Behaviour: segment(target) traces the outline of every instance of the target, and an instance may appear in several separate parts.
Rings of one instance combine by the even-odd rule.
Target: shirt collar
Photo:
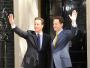
[[[56,33],[58,34],[62,31],[64,30],[62,28],[61,30]]]
[[[36,35],[39,34],[40,34],[41,37],[43,34],[42,30],[41,32],[37,33],[36,31]]]

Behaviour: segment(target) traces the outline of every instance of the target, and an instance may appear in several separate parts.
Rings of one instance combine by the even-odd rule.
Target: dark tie
[[[40,34],[37,34],[37,41],[38,47],[40,50]]]

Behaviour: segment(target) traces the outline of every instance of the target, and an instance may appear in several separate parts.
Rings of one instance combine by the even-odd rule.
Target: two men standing
[[[73,37],[75,34],[77,25],[76,24],[77,13],[76,10],[73,10],[72,15],[68,17],[70,17],[72,21],[72,29],[70,30],[64,30],[63,27],[63,22],[62,17],[55,17],[53,20],[53,27],[56,32],[56,35],[54,39],[53,38],[53,42],[51,42],[51,40],[50,36],[42,32],[44,31],[42,31],[44,24],[44,20],[42,18],[38,17],[36,17],[34,21],[34,25],[35,31],[32,31],[28,30],[25,32],[20,29],[16,26],[14,22],[13,16],[11,13],[8,18],[9,18],[9,21],[14,32],[17,33],[17,34],[25,39],[26,39],[28,47],[27,46],[27,50],[23,60],[22,64],[24,68],[51,68],[51,56],[53,61],[54,61],[55,67],[56,68],[65,68],[70,67],[72,66],[70,61],[70,57],[66,47],[68,43]],[[71,64],[68,64],[69,63]]]

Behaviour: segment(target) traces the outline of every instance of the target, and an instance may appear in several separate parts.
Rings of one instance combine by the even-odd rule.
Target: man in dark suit
[[[42,32],[44,31],[42,31],[44,24],[44,20],[42,18],[38,17],[35,18],[34,22],[35,26],[34,24],[35,31],[28,30],[25,32],[20,29],[15,25],[13,17],[13,14],[11,14],[7,17],[9,18],[9,23],[10,21],[11,27],[12,27],[14,32],[25,39],[26,39],[28,47],[27,46],[27,50],[23,60],[22,65],[24,68],[50,68],[51,62],[50,58],[51,60],[51,48],[50,45],[51,47],[50,42],[50,36]]]
[[[56,30],[56,34],[55,39],[54,37],[51,47],[52,45],[52,50],[53,60],[55,67],[56,68],[67,68],[72,67],[71,61],[68,49],[69,49],[70,42],[69,42],[75,35],[77,31],[76,27],[77,27],[76,21],[77,15],[76,9],[75,11],[74,9],[72,12],[72,15],[69,15],[69,16],[72,21],[71,26],[72,24],[71,30],[64,30],[63,27],[63,18],[59,16],[60,17],[55,17],[53,20],[53,27],[55,32]]]

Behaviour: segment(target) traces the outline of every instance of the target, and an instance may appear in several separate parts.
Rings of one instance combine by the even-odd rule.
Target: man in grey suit
[[[75,36],[77,29],[76,30],[77,25],[76,22],[77,14],[76,10],[73,10],[72,13],[72,15],[69,15],[70,18],[72,22],[71,25],[72,25],[71,30],[64,30],[63,27],[63,18],[59,16],[56,16],[53,20],[53,27],[55,32],[56,30],[56,34],[55,39],[54,37],[51,47],[52,45],[52,56],[55,67],[56,68],[67,68],[72,67],[71,61],[68,49],[69,43],[70,40]]]

